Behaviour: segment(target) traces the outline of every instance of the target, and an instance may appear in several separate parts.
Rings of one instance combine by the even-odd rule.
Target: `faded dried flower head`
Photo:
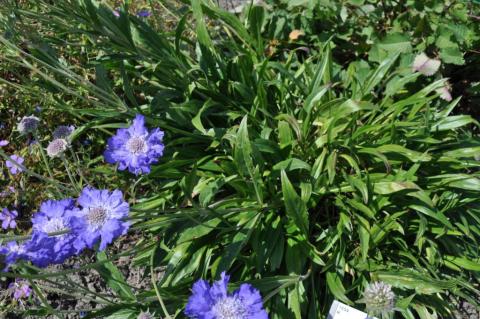
[[[415,72],[419,72],[424,75],[427,76],[431,76],[436,73],[439,69],[441,64],[441,61],[437,59],[433,59],[428,57],[425,53],[419,53],[415,58],[413,64],[412,70]]]
[[[47,153],[48,156],[52,158],[57,157],[61,155],[65,152],[68,147],[68,142],[64,139],[59,138],[61,139],[56,139],[50,142],[46,149]]]
[[[368,284],[364,292],[361,302],[366,304],[366,309],[369,314],[378,315],[388,313],[394,311],[394,305],[395,295],[392,290],[392,286],[381,281],[379,282],[375,282]]]
[[[451,92],[452,88],[449,82],[446,82],[444,86],[438,89],[436,89],[436,91],[439,95],[440,98],[448,102],[452,101],[452,97]]]
[[[17,125],[17,129],[20,133],[25,134],[33,132],[37,129],[39,122],[40,121],[38,117],[34,116],[24,116]]]
[[[145,312],[142,311],[138,316],[137,319],[155,319],[154,314],[151,314],[149,311]]]
[[[71,125],[70,126],[62,125],[60,126],[58,126],[53,133],[53,138],[56,139],[68,139],[75,129],[75,127]]]

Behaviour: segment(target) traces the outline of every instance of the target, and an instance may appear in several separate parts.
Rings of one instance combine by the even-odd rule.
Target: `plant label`
[[[367,317],[369,316],[365,313],[347,305],[335,300],[332,305],[329,312],[327,319],[376,319],[378,318]]]

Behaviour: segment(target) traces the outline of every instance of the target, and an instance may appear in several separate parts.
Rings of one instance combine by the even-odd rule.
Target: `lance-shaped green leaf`
[[[297,194],[286,173],[282,169],[281,176],[282,190],[284,197],[284,202],[286,210],[287,215],[291,218],[300,231],[307,236],[308,234],[308,214],[306,206],[299,195]]]

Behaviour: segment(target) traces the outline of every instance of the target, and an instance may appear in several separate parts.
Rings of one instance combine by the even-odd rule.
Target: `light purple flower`
[[[10,161],[8,159],[6,162],[7,169],[8,168],[11,174],[15,175],[23,171],[24,170],[20,167],[19,167]],[[24,160],[24,158],[16,155],[15,154],[10,156],[12,160],[16,162],[18,164],[23,164]]]
[[[62,138],[58,138],[50,142],[46,149],[47,153],[47,155],[51,158],[53,158],[61,156],[67,149],[69,144],[68,144],[67,140],[66,140]]]
[[[16,281],[9,284],[8,289],[12,291],[13,295],[13,297],[17,300],[25,298],[27,298],[31,295],[32,291],[32,290],[26,281],[22,280],[16,280]]]
[[[15,209],[11,211],[6,208],[4,208],[0,214],[0,220],[2,220],[2,228],[5,229],[11,228],[15,228],[17,224],[16,223],[15,219],[18,217],[18,213]]]
[[[193,285],[192,294],[186,306],[185,313],[189,318],[208,319],[244,318],[247,319],[268,319],[268,315],[264,309],[262,299],[259,291],[249,284],[242,284],[239,289],[230,294],[228,293],[227,288],[230,277],[223,272],[220,280],[215,282],[210,286],[206,280],[199,280]]]
[[[145,120],[143,115],[137,115],[130,127],[125,129],[118,129],[116,135],[112,137],[108,140],[107,148],[104,153],[105,160],[110,164],[119,163],[119,170],[123,170],[127,169],[132,173],[137,175],[143,173],[149,173],[151,164],[157,163],[159,158],[163,155],[164,146],[162,142],[164,134],[158,127],[149,132],[145,125]]]
[[[151,12],[145,9],[144,9],[142,10],[141,10],[137,12],[137,16],[142,17],[149,17],[151,14]]]
[[[130,226],[130,222],[124,220],[129,215],[129,204],[123,200],[123,193],[119,190],[114,190],[113,192],[86,187],[82,191],[78,199],[78,202],[82,209],[78,214],[79,218],[75,219],[79,226],[78,237],[84,241],[87,247],[92,248],[96,243],[100,241],[99,249],[104,250],[108,244],[118,237],[125,234]]]
[[[120,13],[118,9],[114,9],[112,12],[115,17],[120,17]]]
[[[0,147],[3,147],[9,144],[10,143],[6,140],[0,140]]]

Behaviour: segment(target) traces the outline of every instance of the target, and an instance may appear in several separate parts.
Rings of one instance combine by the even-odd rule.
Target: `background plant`
[[[298,12],[305,2],[269,3],[286,10],[271,10],[257,6],[246,10],[242,20],[215,7],[195,1],[180,15],[175,30],[158,29],[157,17],[139,18],[128,4],[120,8],[120,18],[112,14],[112,7],[86,0],[72,0],[53,5],[46,1],[36,1],[2,16],[6,33],[2,37],[2,61],[14,78],[2,78],[17,95],[25,96],[25,113],[33,112],[31,100],[41,102],[43,119],[61,115],[64,123],[77,125],[74,146],[81,170],[84,181],[100,187],[122,188],[133,205],[133,233],[142,235],[133,249],[122,253],[98,253],[94,262],[81,267],[97,269],[111,287],[113,295],[105,297],[103,310],[91,312],[87,317],[135,317],[143,308],[180,317],[192,283],[199,278],[218,278],[221,271],[228,271],[236,283],[248,281],[261,290],[271,318],[318,318],[325,315],[333,298],[356,306],[367,283],[378,279],[392,285],[397,296],[398,315],[407,318],[451,317],[451,299],[464,299],[478,306],[477,197],[479,183],[476,156],[480,145],[470,128],[479,124],[471,116],[452,114],[460,99],[448,103],[440,99],[435,91],[447,82],[440,76],[429,80],[410,69],[414,51],[436,52],[438,33],[428,33],[432,40],[401,42],[384,47],[383,33],[369,35],[364,46],[350,48],[341,40],[343,28],[352,23],[347,37],[355,38],[363,24],[411,27],[409,14],[400,18],[399,7],[387,1],[368,20],[358,12],[364,3],[331,2],[331,22],[336,9],[360,15],[328,28],[319,28],[320,36],[305,26],[318,24],[318,7],[311,7],[303,18]],[[146,114],[150,126],[165,130],[165,159],[148,174],[138,179],[103,163],[101,156],[107,137],[136,113]],[[151,290],[138,292],[127,285],[115,265],[117,258],[131,255],[134,263],[145,268],[153,283]],[[68,286],[66,272],[47,272],[22,264],[5,276],[47,280],[61,288]],[[309,51],[298,48],[302,45],[270,42],[289,30],[281,23],[282,19],[305,31]],[[446,36],[461,52],[477,41],[475,34],[468,41]],[[46,303],[26,313],[62,315]],[[448,17],[439,24],[464,21],[467,29],[477,27],[447,11],[440,12]],[[53,167],[54,178],[67,187],[70,183],[61,166]],[[43,187],[41,197],[56,197],[54,183]],[[418,12],[436,15],[427,2]],[[35,164],[35,171],[47,176],[46,168]],[[165,272],[160,281],[155,280],[158,266]],[[100,300],[94,291],[82,291],[86,296]],[[42,144],[48,140],[48,128],[44,128]],[[474,9],[465,3],[467,17]],[[395,32],[385,37],[401,39]],[[473,57],[467,67],[475,66]]]

